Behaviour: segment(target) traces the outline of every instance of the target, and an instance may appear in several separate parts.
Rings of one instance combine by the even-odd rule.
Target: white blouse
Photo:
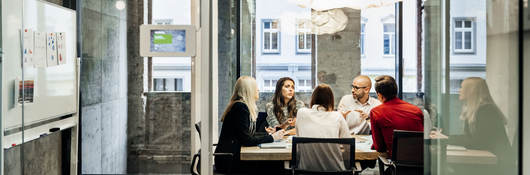
[[[311,109],[307,108],[299,109],[297,115],[296,128],[297,136],[302,137],[325,138],[351,138],[350,132],[347,123],[340,113],[335,111],[327,111],[318,105],[314,105]],[[339,145],[335,144],[313,144],[309,145],[300,145],[299,148],[309,150],[311,151],[301,151],[298,153],[300,162],[298,163],[300,169],[311,170],[318,170],[333,171],[344,170],[346,169],[344,165],[343,156],[348,156],[350,155],[342,155]]]

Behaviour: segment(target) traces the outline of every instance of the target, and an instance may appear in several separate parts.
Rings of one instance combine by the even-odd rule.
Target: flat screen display
[[[150,37],[150,52],[186,52],[186,30],[182,29],[184,30],[151,30]]]

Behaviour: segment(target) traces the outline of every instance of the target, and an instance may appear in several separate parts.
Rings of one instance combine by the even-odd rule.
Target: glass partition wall
[[[308,108],[311,90],[320,83],[329,83],[334,90],[337,105],[339,98],[351,93],[350,83],[356,75],[367,75],[373,78],[378,75],[387,74],[402,79],[403,99],[423,109],[425,116],[426,135],[432,131],[439,132],[446,137],[425,140],[425,174],[500,174],[516,174],[519,169],[519,147],[520,95],[519,42],[519,0],[500,1],[474,0],[466,1],[431,0],[403,1],[398,5],[392,4],[368,8],[335,8],[324,11],[311,10],[311,6],[292,1],[264,2],[257,0],[236,2],[241,10],[234,13],[240,23],[231,31],[239,31],[234,48],[238,50],[236,57],[238,75],[250,75],[256,78],[260,90],[259,111],[265,112],[265,104],[271,101],[277,80],[282,77],[291,77],[295,82],[295,94]],[[339,26],[316,26],[319,15],[329,17]],[[327,27],[331,32],[326,33],[321,27]],[[402,60],[397,62],[399,52]],[[331,11],[336,15],[325,14]]]
[[[520,151],[519,146],[520,122],[520,81],[519,36],[519,2],[514,0],[504,1],[486,1],[482,0],[460,1],[424,1],[424,21],[425,77],[425,103],[434,125],[433,131],[441,132],[449,138],[433,140],[426,151],[427,155],[426,159],[425,170],[433,174],[517,174],[520,164],[519,159]]]

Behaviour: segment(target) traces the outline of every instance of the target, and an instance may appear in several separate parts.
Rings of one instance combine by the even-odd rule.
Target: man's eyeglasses
[[[362,87],[351,85],[351,88],[356,90],[361,89],[363,89],[367,87]]]

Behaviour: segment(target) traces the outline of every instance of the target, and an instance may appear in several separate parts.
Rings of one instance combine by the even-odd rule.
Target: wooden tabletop
[[[465,150],[447,150],[447,161],[448,163],[457,164],[477,164],[490,165],[497,164],[497,157],[492,153],[488,151],[482,150],[475,150],[467,149]]]
[[[253,146],[251,147],[242,147],[240,157],[241,160],[280,160],[287,161],[291,160],[291,145],[286,148],[282,148],[262,149],[257,146]],[[372,138],[368,139],[369,136],[363,136],[355,135],[354,138],[356,138],[356,152],[355,154],[356,160],[377,160],[379,153],[374,150],[370,150],[371,144],[371,139]]]

